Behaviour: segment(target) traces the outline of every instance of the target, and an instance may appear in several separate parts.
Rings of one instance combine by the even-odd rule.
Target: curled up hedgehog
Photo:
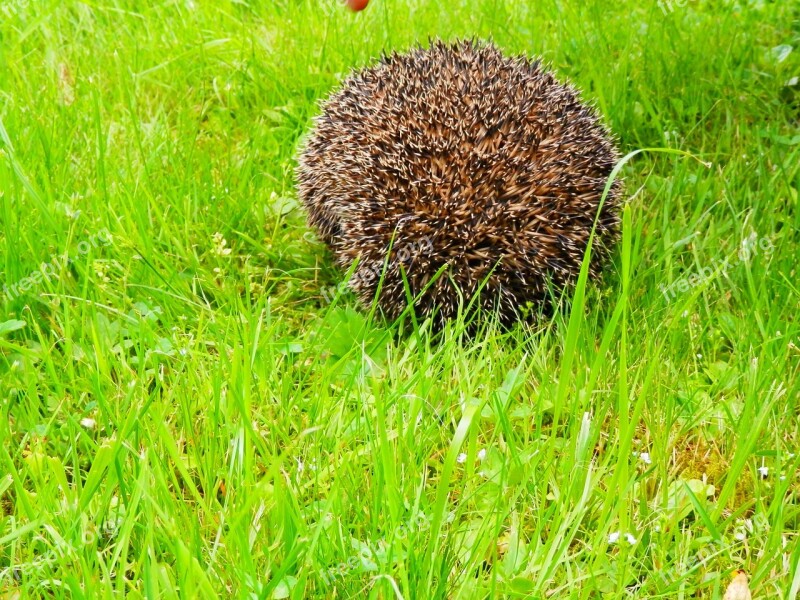
[[[408,305],[408,291],[414,299],[415,314],[440,325],[470,303],[497,313],[502,323],[513,324],[531,307],[548,307],[555,291],[566,289],[576,281],[594,223],[598,218],[589,273],[597,275],[617,237],[621,184],[615,180],[601,206],[602,194],[618,156],[613,139],[592,108],[583,103],[574,87],[560,82],[537,60],[505,56],[494,45],[470,42],[439,43],[382,58],[377,64],[351,74],[339,89],[326,100],[300,153],[297,173],[298,191],[311,223],[344,270],[357,263],[349,284],[360,300],[369,306],[380,289],[378,304],[389,319],[398,317]]]

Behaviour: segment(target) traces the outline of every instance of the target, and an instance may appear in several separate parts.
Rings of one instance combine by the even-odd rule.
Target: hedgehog
[[[389,320],[399,317],[412,303],[415,314],[440,326],[469,306],[484,309],[509,325],[551,308],[560,294],[575,284],[593,228],[595,232],[588,273],[595,278],[608,260],[618,235],[621,182],[615,179],[603,199],[606,184],[619,156],[614,138],[593,107],[583,102],[574,86],[559,81],[540,59],[505,55],[493,43],[472,41],[437,42],[402,53],[384,54],[376,64],[352,72],[321,105],[321,111],[300,148],[296,173],[298,195],[310,224],[344,270],[355,267],[348,285],[366,307],[375,301]]]

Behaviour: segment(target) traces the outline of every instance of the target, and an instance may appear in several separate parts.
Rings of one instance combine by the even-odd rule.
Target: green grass
[[[164,597],[339,598],[721,598],[734,569],[746,569],[756,598],[795,598],[800,590],[800,251],[800,133],[798,129],[800,12],[793,2],[697,0],[664,12],[653,2],[458,0],[450,2],[376,0],[357,16],[326,0],[219,1],[5,0],[0,5],[0,287],[0,527],[0,598]],[[421,329],[371,318],[347,294],[328,305],[321,294],[344,277],[308,230],[294,194],[293,157],[320,99],[352,68],[429,38],[493,38],[506,51],[541,55],[599,106],[626,153],[643,147],[689,151],[711,166],[677,154],[639,153],[624,168],[627,203],[622,241],[605,278],[587,285],[550,320],[506,332],[490,325],[471,338],[456,321],[438,339]]]

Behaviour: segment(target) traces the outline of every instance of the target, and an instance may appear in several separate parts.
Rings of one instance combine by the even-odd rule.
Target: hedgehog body
[[[601,207],[602,193],[618,156],[613,140],[593,109],[582,102],[573,86],[559,82],[538,60],[504,56],[494,45],[462,42],[451,45],[440,43],[383,58],[379,63],[350,75],[339,89],[325,101],[299,157],[297,173],[299,195],[312,224],[344,270],[358,260],[350,285],[361,301],[369,306],[380,287],[379,305],[390,319],[398,316],[407,306],[406,286],[416,299],[414,310],[422,317],[436,316],[437,324],[458,314],[459,306],[472,302],[497,313],[506,324],[519,319],[523,308],[550,303],[550,289],[564,289],[576,280],[596,216],[596,240],[589,268],[595,276],[607,258],[617,232],[620,183],[614,181]]]

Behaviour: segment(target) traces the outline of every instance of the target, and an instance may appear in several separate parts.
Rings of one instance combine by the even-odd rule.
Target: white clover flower
[[[82,419],[81,418],[80,425],[87,429],[94,429],[96,424],[95,420],[91,418],[87,417],[86,417]]]
[[[608,541],[611,545],[617,543],[620,537],[620,532],[616,531],[617,532],[613,532],[609,533],[608,537]]]
[[[478,451],[477,456],[478,460],[484,460],[485,457],[487,452],[486,449],[482,449]]]
[[[457,462],[461,464],[462,464],[466,461],[467,457],[467,454],[465,453],[460,453],[457,457]]]
[[[630,545],[634,545],[637,543],[637,539],[634,535],[630,533],[625,533],[625,537],[627,541]]]
[[[768,476],[769,472],[769,468],[766,466],[762,466],[758,468],[758,471],[762,478],[766,478]]]
[[[648,465],[652,464],[652,461],[649,453],[647,452],[642,452],[639,456],[639,460],[641,460],[644,464]]]

